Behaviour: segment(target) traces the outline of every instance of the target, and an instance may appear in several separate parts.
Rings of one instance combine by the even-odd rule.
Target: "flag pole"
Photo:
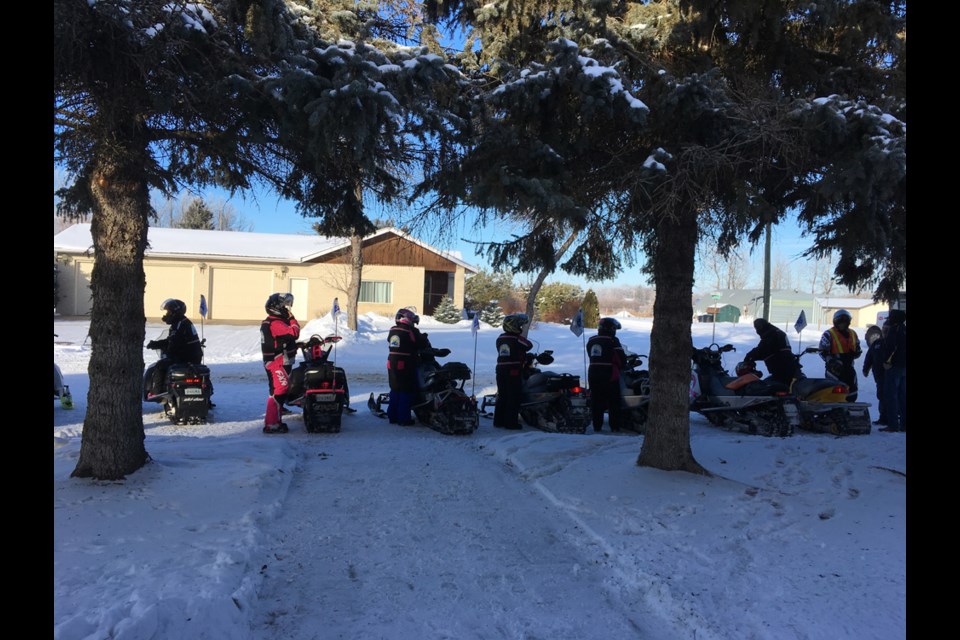
[[[471,377],[472,384],[471,389],[471,397],[474,402],[476,401],[475,392],[477,347],[478,341],[479,318],[478,317],[479,311],[473,311],[471,319],[471,329],[473,334],[474,340],[473,367],[473,374]]]
[[[582,352],[583,354],[583,363],[584,379],[587,383],[586,387],[589,388],[589,382],[587,376],[587,361],[585,347],[585,334],[582,333],[581,336],[583,348]]]
[[[332,312],[333,313],[335,325],[334,330],[334,335],[339,337],[338,324],[339,314],[340,308],[338,302],[338,298],[334,297]],[[336,366],[337,348],[337,340],[335,340],[333,346],[333,363],[334,367]]]

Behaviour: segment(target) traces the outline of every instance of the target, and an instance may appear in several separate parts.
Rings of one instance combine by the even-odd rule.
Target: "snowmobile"
[[[445,348],[441,349],[430,348],[421,350],[422,385],[412,407],[414,414],[419,422],[438,432],[449,435],[470,435],[479,427],[479,417],[475,399],[467,394],[464,389],[465,382],[471,378],[471,370],[467,364],[459,362],[446,362],[441,366],[435,358],[450,355],[450,350]],[[368,407],[377,417],[386,418],[388,413],[382,408],[390,403],[389,393],[380,393],[375,400],[372,392],[368,400]]]
[[[312,335],[308,341],[297,343],[303,358],[299,365],[291,371],[287,405],[301,407],[306,431],[312,433],[340,433],[342,415],[349,402],[349,398],[346,393],[347,385],[345,371],[327,360],[333,345],[341,340],[340,336],[332,335],[322,339],[319,335]]]
[[[650,385],[649,370],[641,369],[645,355],[627,353],[625,365],[621,373],[623,384],[621,400],[621,427],[641,434],[644,433],[650,397]]]
[[[143,397],[144,402],[162,403],[165,415],[175,424],[206,424],[209,410],[212,405],[211,399],[212,391],[209,368],[202,364],[178,363],[169,365],[162,393],[154,394],[151,391],[154,373],[158,363],[154,362],[148,366],[144,374]],[[166,354],[158,349],[161,358],[165,358]],[[205,347],[205,340],[201,340],[201,347]]]
[[[797,361],[799,376],[794,380],[791,391],[797,400],[801,420],[799,425],[803,430],[838,435],[865,435],[871,433],[871,422],[869,412],[869,403],[849,401],[849,386],[837,380],[826,378],[808,378],[802,372],[801,357],[806,354],[819,352],[818,346],[810,346],[800,353],[794,355]]]
[[[800,417],[796,400],[785,385],[769,380],[763,380],[744,363],[738,364],[737,376],[731,376],[722,366],[722,354],[736,350],[730,343],[722,346],[714,343],[706,347],[693,350],[690,395],[690,410],[702,414],[712,424],[757,435],[786,437],[793,435],[794,429],[800,425]]]
[[[522,373],[522,392],[520,410],[520,416],[526,425],[550,432],[583,434],[592,421],[591,409],[589,402],[589,390],[580,386],[580,377],[572,374],[542,371],[533,364],[550,365],[554,360],[551,349],[537,354],[528,353]],[[488,416],[493,414],[486,411],[486,407],[496,405],[496,394],[484,396],[481,406],[481,413]]]

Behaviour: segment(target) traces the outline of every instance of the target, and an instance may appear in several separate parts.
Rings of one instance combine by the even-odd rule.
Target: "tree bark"
[[[96,161],[90,180],[94,211],[91,222],[95,261],[91,277],[92,306],[90,324],[92,348],[88,371],[90,383],[79,460],[71,476],[110,480],[118,480],[142,467],[149,458],[145,448],[142,409],[143,348],[145,330],[144,300],[145,279],[143,257],[147,242],[149,199],[148,188],[142,172],[149,160],[144,150],[140,153],[114,154]]]
[[[522,335],[526,338],[534,320],[536,297],[546,278],[553,270],[545,267],[538,274],[536,278],[532,284],[527,296],[525,312],[530,322],[523,329]],[[563,243],[554,255],[554,264],[556,264],[569,248],[580,233],[574,230]]]
[[[694,458],[690,444],[689,411],[689,395],[692,345],[691,330],[693,281],[698,233],[696,211],[692,209],[678,211],[676,219],[664,219],[658,229],[657,248],[653,257],[656,291],[649,363],[652,389],[645,435],[637,464],[664,470],[680,470],[706,475],[710,474]]]
[[[358,331],[358,309],[363,266],[362,241],[363,237],[353,232],[350,237],[351,249],[351,274],[347,294],[347,299],[348,327],[354,331]]]

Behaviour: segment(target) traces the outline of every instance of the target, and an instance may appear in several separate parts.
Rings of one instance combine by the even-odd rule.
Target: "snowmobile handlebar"
[[[726,344],[721,346],[716,343],[714,343],[706,347],[700,348],[694,347],[694,353],[702,352],[707,353],[724,353],[737,350],[732,344]]]
[[[325,344],[330,344],[338,342],[342,339],[341,336],[333,335],[322,338],[318,335],[312,335],[308,341],[299,341],[294,344],[299,348],[304,349]]]
[[[626,355],[625,367],[629,369],[641,366],[643,365],[643,359],[648,357],[647,355],[643,355],[630,353]]]
[[[421,350],[420,354],[436,357],[446,357],[450,355],[451,351],[449,348],[428,348]]]
[[[531,353],[526,354],[526,366],[532,366],[534,362],[544,365],[548,365],[554,362],[554,357],[552,356],[553,350],[545,350],[537,354]]]

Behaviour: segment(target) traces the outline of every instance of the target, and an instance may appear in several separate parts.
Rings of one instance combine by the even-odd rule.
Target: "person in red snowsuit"
[[[296,342],[300,333],[299,323],[289,310],[293,303],[293,295],[274,293],[268,299],[265,305],[267,316],[261,323],[261,350],[268,381],[269,389],[265,417],[264,433],[287,433],[288,427],[282,421],[281,417],[289,386],[289,376],[296,353]]]

